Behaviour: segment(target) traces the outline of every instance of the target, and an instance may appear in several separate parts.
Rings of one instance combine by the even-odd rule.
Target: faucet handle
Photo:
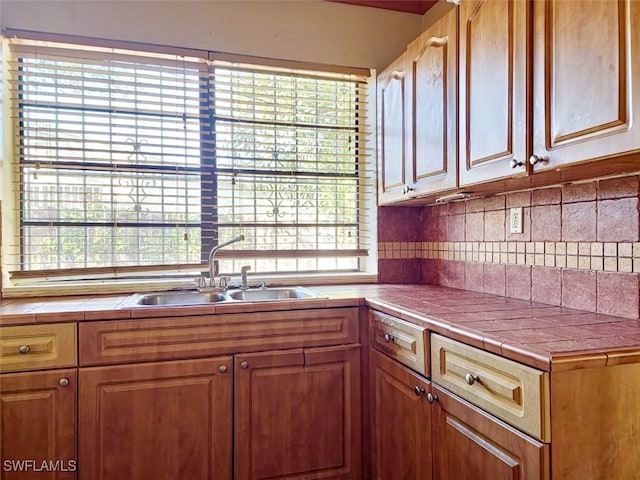
[[[228,276],[221,276],[220,279],[220,283],[219,287],[224,290],[227,290],[228,288],[229,283],[230,279]]]
[[[251,269],[251,265],[246,265],[241,267],[241,275],[242,287],[240,287],[244,290],[247,290],[248,288],[247,271]]]

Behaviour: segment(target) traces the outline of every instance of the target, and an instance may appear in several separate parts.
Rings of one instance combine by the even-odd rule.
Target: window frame
[[[22,239],[20,222],[15,221],[16,209],[24,201],[19,190],[13,187],[12,182],[21,175],[17,154],[11,153],[10,172],[5,171],[4,178],[5,191],[14,193],[2,202],[3,244],[8,245],[8,239],[13,239],[14,247],[4,248],[3,265],[3,295],[8,296],[17,296],[34,292],[41,294],[52,290],[53,294],[75,293],[79,286],[87,283],[98,283],[102,291],[137,291],[141,288],[131,289],[130,270],[139,270],[134,267],[130,269],[122,268],[116,273],[112,267],[87,268],[87,271],[96,270],[92,280],[73,282],[71,278],[62,277],[60,282],[49,282],[45,285],[39,283],[37,274],[11,277],[6,266],[6,258],[15,252],[15,237]],[[288,272],[284,275],[272,274],[257,276],[256,280],[280,284],[297,283],[304,284],[331,283],[374,282],[377,278],[376,204],[375,195],[367,194],[373,181],[364,174],[359,176],[360,161],[356,161],[356,176],[359,182],[359,208],[368,213],[358,221],[357,230],[363,229],[371,232],[364,237],[368,244],[369,256],[360,259],[361,265],[358,272],[315,272],[309,275],[302,272]],[[217,205],[202,201],[200,229],[203,233],[201,237],[201,263],[170,268],[151,268],[149,278],[152,290],[162,286],[187,283],[191,286],[193,273],[201,271],[219,226]],[[173,55],[189,54],[200,57],[204,52],[197,50],[175,48],[63,35],[16,31],[8,31],[6,35],[25,39],[45,42],[49,41],[128,49]],[[313,72],[325,70],[327,66],[283,60],[267,59],[213,52],[206,52],[208,59],[222,62],[239,63],[249,62],[253,66],[265,65],[265,68],[303,68]],[[211,99],[209,77],[214,66],[210,65],[199,72],[207,81],[206,93],[200,92],[200,109],[201,115],[205,104],[210,128],[200,129],[201,152],[207,151],[201,146],[215,139],[215,111],[211,106]],[[201,153],[201,182],[207,180],[202,173],[206,171],[216,193],[218,168],[216,156]],[[366,82],[366,107],[369,119],[375,119],[375,73]],[[375,136],[367,132],[362,148],[374,153],[367,160],[366,170],[375,171]],[[18,133],[5,128],[5,144],[13,147]],[[363,69],[330,67],[345,75],[363,74]],[[219,258],[236,257],[233,252],[220,251]],[[5,124],[7,124],[7,114],[14,110],[12,105],[4,110]],[[260,255],[259,251],[248,252],[247,258],[256,258]],[[19,128],[19,122],[11,122],[11,128]],[[3,75],[7,78],[6,63],[3,67]],[[137,281],[133,281],[134,286],[141,287]],[[190,278],[177,280],[175,276]],[[154,271],[164,274],[157,276]],[[21,245],[20,256],[24,252]],[[206,165],[212,168],[202,168]]]

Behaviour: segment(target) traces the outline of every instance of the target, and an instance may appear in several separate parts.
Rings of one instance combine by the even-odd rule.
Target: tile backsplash
[[[640,318],[640,251],[639,176],[630,176],[498,195],[419,208],[399,207],[380,207],[379,212],[379,259],[380,283],[424,283],[454,287],[633,318]],[[523,233],[510,233],[508,221],[510,208],[523,207]]]

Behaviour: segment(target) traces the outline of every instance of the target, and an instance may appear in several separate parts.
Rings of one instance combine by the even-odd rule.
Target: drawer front
[[[432,381],[442,386],[518,428],[546,442],[550,441],[549,386],[548,373],[515,362],[436,334],[431,335],[431,347]]]
[[[10,372],[76,366],[76,323],[66,323],[64,324],[29,325],[9,327],[0,327],[0,372]]]
[[[428,352],[428,330],[423,327],[412,324],[389,315],[374,311],[370,311],[371,343],[375,348],[425,376],[429,377]]]
[[[87,322],[80,324],[80,366],[200,357],[215,355],[292,348],[336,345],[358,342],[358,308],[337,308],[240,314],[176,317],[119,321]]]

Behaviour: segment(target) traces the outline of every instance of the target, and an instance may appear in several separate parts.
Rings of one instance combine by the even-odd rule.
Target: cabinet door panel
[[[410,133],[405,131],[407,119],[406,104],[406,79],[407,75],[404,55],[378,75],[378,119],[379,177],[378,181],[379,189],[379,203],[383,204],[400,199],[403,195],[402,190],[406,183],[406,176],[405,165],[407,152],[406,147],[406,136]]]
[[[2,375],[0,379],[0,444],[2,479],[38,480],[68,480],[76,478],[75,469],[76,465],[76,369],[45,372],[22,373]],[[33,460],[41,471],[37,471],[32,467],[25,471],[7,471],[5,461]],[[57,462],[57,471],[42,471],[42,462]],[[68,379],[66,388],[60,385],[60,379]],[[10,463],[10,470],[18,470],[17,464]]]
[[[547,161],[535,166],[536,170],[552,169],[568,164],[640,149],[639,109],[631,106],[640,92],[640,7],[637,1],[626,0],[614,1],[550,1],[535,3],[534,94],[534,140],[533,153]]]
[[[463,186],[525,172],[525,165],[512,169],[510,162],[514,159],[520,162],[526,162],[528,129],[527,114],[527,45],[528,33],[527,22],[528,2],[513,0],[462,1],[460,13],[460,154],[462,159],[460,167],[460,185]]]
[[[408,54],[411,61],[411,76],[409,80],[411,94],[413,118],[413,146],[412,183],[415,189],[414,195],[455,188],[457,184],[457,31],[457,10],[456,8],[428,29],[408,47]]]
[[[235,480],[284,478],[297,480],[319,478],[344,479],[354,480],[360,478],[360,406],[359,347],[329,347],[324,348],[241,355],[236,357],[235,412]]]
[[[222,480],[231,478],[232,399],[232,357],[219,357],[207,359],[80,369],[80,431],[79,466],[80,478],[86,480],[136,480],[146,478],[157,480],[172,480],[182,478]]]
[[[372,414],[374,473],[374,480],[402,479],[411,480],[428,480],[432,478],[431,443],[431,407],[425,397],[430,383],[393,360],[374,350],[372,354],[373,375],[372,379],[374,404]],[[425,393],[416,396],[414,388],[422,389]]]
[[[433,414],[434,456],[434,478],[440,480],[531,480],[549,480],[549,460],[548,445],[535,440],[490,416],[481,410],[432,384],[433,393],[439,398],[434,404]]]

